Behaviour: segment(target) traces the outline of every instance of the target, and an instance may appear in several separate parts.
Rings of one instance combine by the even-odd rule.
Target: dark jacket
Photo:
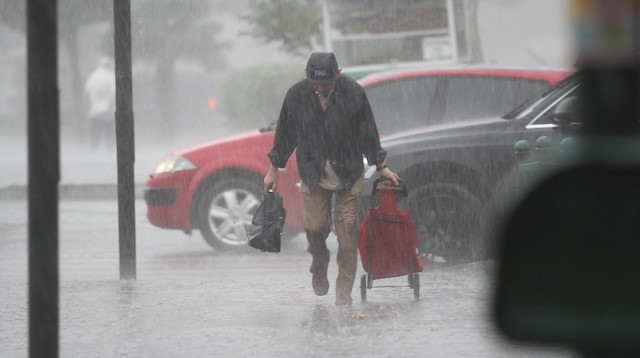
[[[285,97],[277,125],[273,149],[268,154],[272,164],[279,168],[284,168],[291,153],[297,148],[296,156],[300,177],[307,186],[314,187],[319,183],[327,158],[331,163],[333,168],[344,185],[348,188],[359,178],[363,171],[363,153],[371,166],[382,163],[386,156],[386,151],[381,148],[378,133],[370,106],[364,90],[356,81],[341,75],[336,81],[334,92],[330,97],[326,112],[324,112],[310,83],[304,79],[289,89]]]

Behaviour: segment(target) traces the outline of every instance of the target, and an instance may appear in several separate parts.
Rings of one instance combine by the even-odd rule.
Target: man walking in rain
[[[104,57],[100,59],[98,66],[89,76],[85,85],[85,91],[89,100],[89,111],[88,113],[90,138],[93,149],[96,149],[100,142],[104,141],[108,149],[114,148],[115,142],[115,102],[116,88],[114,66],[112,58]]]
[[[363,88],[350,78],[341,76],[334,53],[313,53],[308,60],[305,79],[292,86],[286,94],[278,121],[273,148],[268,154],[271,165],[264,179],[264,191],[277,189],[278,168],[284,168],[292,152],[297,148],[296,158],[302,183],[301,188],[304,205],[304,222],[308,243],[308,250],[313,257],[311,267],[313,289],[316,295],[326,295],[329,289],[327,270],[330,259],[330,253],[326,245],[326,240],[331,231],[331,202],[335,195],[334,222],[339,246],[337,255],[338,275],[335,288],[337,305],[348,305],[352,303],[351,295],[357,267],[357,249],[359,234],[359,223],[358,216],[363,186],[363,154],[367,159],[369,164],[377,167],[379,176],[389,179],[394,185],[398,184],[396,175],[385,164],[386,151],[381,148],[378,133],[368,99]]]

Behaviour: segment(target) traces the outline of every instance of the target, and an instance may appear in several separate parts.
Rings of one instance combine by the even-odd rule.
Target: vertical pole
[[[322,0],[321,3],[323,15],[323,31],[324,39],[325,51],[329,52],[333,52],[333,43],[331,35],[331,21],[329,9],[329,4],[327,3],[331,0]]]
[[[453,60],[456,61],[458,60],[458,53],[457,32],[455,18],[455,10],[453,0],[447,0],[446,3],[447,9],[448,29],[450,37],[450,41],[452,57]]]
[[[27,71],[28,93],[28,250],[29,262],[28,266],[29,284],[28,294],[29,300],[29,357],[59,357],[59,281],[58,238],[58,186],[60,175],[58,78],[57,45],[57,0],[27,0]]]
[[[134,147],[134,123],[132,91],[131,50],[130,0],[114,0],[114,39],[116,74],[116,126],[118,194],[119,232],[120,279],[136,279],[136,255],[135,218]]]

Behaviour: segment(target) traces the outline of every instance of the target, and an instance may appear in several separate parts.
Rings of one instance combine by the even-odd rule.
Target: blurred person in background
[[[115,98],[116,90],[114,64],[114,60],[108,57],[104,57],[99,60],[97,68],[91,73],[87,79],[84,90],[88,97],[89,103],[88,117],[91,146],[94,150],[103,142],[109,150],[115,146]]]
[[[304,206],[304,223],[308,244],[308,252],[313,256],[311,267],[313,289],[316,295],[325,296],[329,289],[327,271],[330,255],[326,242],[331,230],[331,203],[335,196],[334,220],[338,244],[337,262],[339,270],[335,288],[337,305],[348,305],[352,303],[351,295],[357,267],[357,248],[359,236],[359,214],[364,178],[363,154],[367,159],[369,164],[377,167],[379,176],[387,178],[390,183],[398,185],[397,176],[385,165],[386,151],[381,147],[377,129],[369,102],[364,90],[358,83],[346,76],[340,76],[340,71],[334,53],[312,53],[306,66],[306,78],[291,87],[286,94],[277,125],[273,148],[268,154],[271,164],[264,179],[264,190],[276,190],[279,168],[284,168],[290,155],[297,149],[297,160]]]

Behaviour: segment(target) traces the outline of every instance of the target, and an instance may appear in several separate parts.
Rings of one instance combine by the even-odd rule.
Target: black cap
[[[316,52],[311,54],[307,63],[306,72],[307,80],[313,84],[329,84],[335,81],[335,79],[338,73],[338,66],[336,58],[333,53],[325,52]]]

